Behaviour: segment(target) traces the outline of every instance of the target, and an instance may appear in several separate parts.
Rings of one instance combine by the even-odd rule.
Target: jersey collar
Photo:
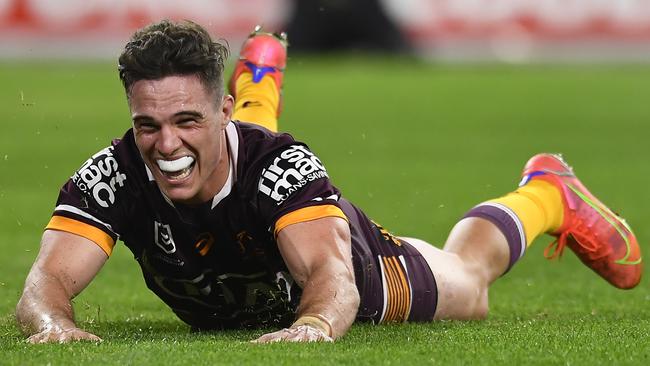
[[[221,201],[231,193],[235,181],[238,156],[238,149],[239,141],[236,128],[232,120],[226,127],[226,137],[230,160],[228,177],[223,187],[213,198],[211,207],[212,209],[218,205]]]

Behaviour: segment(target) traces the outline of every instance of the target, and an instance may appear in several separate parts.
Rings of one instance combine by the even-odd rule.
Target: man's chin
[[[164,187],[162,190],[165,195],[168,199],[174,203],[189,204],[196,204],[198,200],[197,195],[193,190],[188,187]]]

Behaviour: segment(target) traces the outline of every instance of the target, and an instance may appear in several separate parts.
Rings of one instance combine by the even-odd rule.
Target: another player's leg
[[[584,263],[613,285],[620,288],[632,288],[639,283],[642,271],[640,250],[635,237],[623,219],[614,214],[588,191],[575,176],[572,170],[558,155],[541,154],[532,158],[525,167],[522,182],[518,190],[498,199],[486,202],[475,207],[453,228],[442,251],[417,240],[410,240],[426,258],[436,277],[439,301],[436,318],[466,319],[483,317],[487,312],[487,290],[490,284],[510,269],[523,255],[526,249],[536,237],[543,233],[548,233],[557,237],[554,257],[560,255],[565,245],[572,249]]]
[[[233,119],[259,124],[273,131],[277,131],[277,119],[281,112],[282,106],[282,94],[283,75],[286,64],[287,54],[286,50],[287,46],[286,33],[276,34],[262,32],[261,27],[257,26],[244,43],[241,50],[240,55],[229,83],[230,93],[234,96],[236,101],[233,115]]]

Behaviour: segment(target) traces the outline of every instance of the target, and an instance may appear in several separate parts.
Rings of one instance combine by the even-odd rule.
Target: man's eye
[[[137,125],[137,129],[142,131],[151,132],[156,130],[157,128],[155,124],[149,123],[141,123]]]
[[[183,119],[178,121],[177,124],[182,125],[186,125],[191,124],[196,122],[196,120],[191,118],[187,118],[189,119]]]

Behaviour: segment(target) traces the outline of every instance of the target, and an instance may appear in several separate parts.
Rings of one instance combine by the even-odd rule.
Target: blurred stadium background
[[[255,347],[248,344],[252,331],[194,335],[146,288],[130,253],[121,244],[91,286],[74,303],[80,324],[107,340],[100,346],[32,347],[25,345],[12,314],[62,183],[90,156],[129,128],[128,110],[116,71],[116,57],[134,29],[162,18],[190,19],[208,27],[213,35],[229,40],[233,55],[256,23],[270,30],[288,30],[291,44],[281,128],[308,142],[324,161],[336,185],[374,219],[396,233],[426,238],[440,247],[449,229],[472,205],[512,190],[526,158],[540,151],[563,152],[592,191],[630,221],[647,256],[650,237],[647,209],[650,205],[650,149],[647,140],[650,135],[650,0],[378,0],[0,0],[0,205],[0,348],[5,355],[0,364],[258,364],[265,359],[270,364],[349,364],[353,358],[357,364],[649,364],[650,353],[650,288],[647,277],[635,291],[617,291],[596,276],[567,251],[561,262],[548,263],[541,256],[550,237],[543,237],[508,275],[496,282],[491,294],[491,316],[486,322],[440,322],[376,328],[357,324],[343,340],[333,345]]]
[[[650,2],[646,0],[321,0],[314,1],[270,0],[192,0],[186,1],[158,0],[0,0],[0,58],[114,58],[130,33],[140,26],[162,18],[191,19],[210,28],[212,33],[228,39],[236,48],[250,30],[252,24],[263,24],[271,30],[286,29],[293,19],[302,19],[302,28],[292,36],[301,37],[306,33],[312,34],[312,45],[317,37],[332,37],[339,29],[347,29],[347,37],[353,37],[364,28],[369,30],[363,34],[386,36],[387,23],[376,23],[375,9],[382,10],[389,22],[393,23],[419,55],[439,60],[460,61],[493,60],[509,62],[546,61],[646,61],[650,55]],[[319,31],[304,29],[319,26]]]

